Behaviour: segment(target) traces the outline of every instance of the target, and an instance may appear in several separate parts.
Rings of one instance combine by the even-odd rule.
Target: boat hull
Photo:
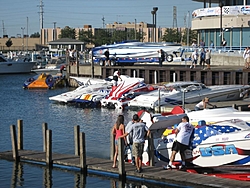
[[[35,65],[35,62],[20,62],[11,61],[7,62],[0,62],[0,74],[9,74],[26,73],[30,73],[32,69]]]

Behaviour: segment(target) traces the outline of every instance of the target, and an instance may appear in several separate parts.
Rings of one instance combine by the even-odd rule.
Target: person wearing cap
[[[189,149],[189,147],[192,137],[194,130],[194,126],[190,123],[189,122],[189,118],[188,116],[184,116],[183,118],[182,116],[182,121],[175,129],[175,136],[176,134],[175,140],[172,147],[172,151],[171,155],[170,160],[167,166],[163,166],[163,169],[169,169],[176,168],[176,167],[173,163],[175,159],[176,154],[179,152],[180,152],[181,158],[181,165],[179,168],[179,169],[184,170],[185,168],[185,159],[186,161],[185,154],[185,150]]]
[[[204,99],[197,104],[195,106],[195,111],[199,111],[200,110],[208,108],[207,107],[207,105],[212,106],[214,108],[218,107],[215,105],[211,105],[213,104],[209,103],[209,99],[210,98],[206,97]]]
[[[134,157],[135,155],[136,172],[141,173],[142,169],[142,156],[144,147],[145,139],[146,132],[148,137],[150,133],[150,131],[146,125],[146,124],[142,122],[137,114],[134,114],[133,117],[133,126],[130,126],[122,136],[120,136],[121,138],[125,137],[131,133],[132,131],[133,141],[132,152]]]

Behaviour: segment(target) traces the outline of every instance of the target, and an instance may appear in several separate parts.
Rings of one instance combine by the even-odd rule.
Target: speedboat
[[[62,71],[66,71],[66,69],[65,64],[61,64],[55,65],[54,64],[49,66],[48,63],[45,67],[45,68],[32,69],[31,72],[33,72],[37,74],[46,73],[54,75],[60,73],[61,71],[62,68]]]
[[[190,149],[186,150],[185,153],[188,164],[187,165],[191,167],[209,167],[232,166],[246,166],[250,165],[250,128],[248,123],[238,123],[234,124],[234,121],[229,122],[225,121],[226,122],[217,122],[212,125],[203,125],[195,127],[193,139],[190,145]],[[157,121],[152,121],[152,116],[144,110],[137,112],[143,122],[145,122],[152,133],[153,137],[154,149],[154,158],[156,166],[160,166],[168,163],[170,158],[172,145],[175,139],[175,134],[170,134],[167,136],[162,135],[165,129],[181,122],[181,118],[187,114],[173,114],[165,117],[165,120]],[[143,157],[143,162],[146,166],[149,162],[148,151],[148,141],[145,142]],[[180,165],[181,158],[177,153],[174,164],[177,166]]]
[[[150,85],[145,84],[141,79],[135,78],[130,78],[123,80],[118,86],[114,86],[113,85],[112,90],[110,93],[106,98],[101,100],[101,106],[103,107],[117,109],[123,109],[127,106],[128,102],[138,95],[142,94],[155,90],[156,88]]]
[[[50,100],[57,102],[65,103],[69,103],[73,102],[73,100],[79,97],[84,94],[91,93],[97,91],[101,89],[105,89],[110,88],[110,84],[106,82],[105,83],[89,84],[88,82],[84,85],[82,85],[75,89],[75,90],[63,93],[55,96],[49,97],[49,101]]]
[[[240,111],[232,107],[226,107],[222,108],[207,109],[196,111],[192,111],[186,110],[186,114],[188,115],[189,119],[192,124],[197,125],[199,121],[203,120],[208,124],[212,124],[215,122],[222,121],[230,119],[234,119],[236,122],[238,118],[239,119],[248,122],[250,122],[250,112],[248,111]]]
[[[54,75],[42,73],[39,75],[37,75],[31,78],[30,78],[24,82],[23,87],[25,89],[52,89],[56,87],[60,87],[65,86],[65,78],[60,75]]]
[[[89,93],[85,93],[78,97],[73,100],[72,102],[75,102],[77,106],[79,106],[85,108],[89,107],[92,108],[97,107],[101,107],[101,102],[100,104],[101,99],[104,99],[110,93],[111,89],[100,89],[100,90],[93,92]]]
[[[245,95],[250,89],[250,85],[226,85],[206,86],[205,84],[197,82],[191,82],[182,81],[170,83],[165,85],[165,89],[148,93],[148,94],[141,95],[137,97],[130,101],[128,105],[130,108],[135,107],[142,107],[150,109],[153,109],[160,104],[160,106],[173,105],[177,105],[185,103],[195,103],[199,102],[206,97],[208,97],[210,102],[217,102],[224,101],[239,100],[243,99]],[[158,101],[160,97],[160,102]]]
[[[4,56],[1,53],[0,55],[0,74],[6,74],[23,73],[30,73],[33,67],[35,66],[36,62],[32,62],[31,59],[25,58],[18,58],[14,60],[8,59]]]

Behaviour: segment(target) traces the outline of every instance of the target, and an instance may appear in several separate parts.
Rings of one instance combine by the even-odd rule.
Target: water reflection
[[[16,187],[22,187],[24,183],[23,172],[23,165],[20,163],[13,162],[12,175],[11,183],[11,187],[15,188]]]

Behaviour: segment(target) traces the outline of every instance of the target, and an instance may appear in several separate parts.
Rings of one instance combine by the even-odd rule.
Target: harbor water
[[[53,152],[58,153],[74,154],[74,126],[79,124],[81,133],[85,131],[87,156],[90,157],[104,158],[108,159],[110,152],[110,131],[118,115],[122,113],[125,117],[125,124],[131,119],[135,111],[120,111],[105,109],[86,109],[78,108],[72,105],[67,105],[57,104],[49,100],[49,97],[68,91],[70,88],[63,88],[51,90],[26,90],[22,88],[23,82],[34,75],[30,74],[19,74],[15,75],[0,75],[0,89],[1,93],[0,112],[0,151],[12,150],[11,144],[10,125],[17,125],[17,119],[23,119],[23,125],[24,149],[41,151],[43,150],[42,131],[42,125],[45,121],[48,125],[48,129],[52,129],[52,148]],[[116,187],[117,183],[109,177],[87,176],[84,185],[81,184],[79,171],[69,170],[61,170],[54,168],[48,173],[46,167],[42,165],[23,163],[17,164],[11,161],[0,160],[0,187],[23,187],[23,188],[38,187]],[[126,185],[126,187],[153,187],[139,182],[139,185]],[[188,187],[186,186],[178,186],[171,184],[163,187]],[[157,187],[161,187],[159,184]]]

